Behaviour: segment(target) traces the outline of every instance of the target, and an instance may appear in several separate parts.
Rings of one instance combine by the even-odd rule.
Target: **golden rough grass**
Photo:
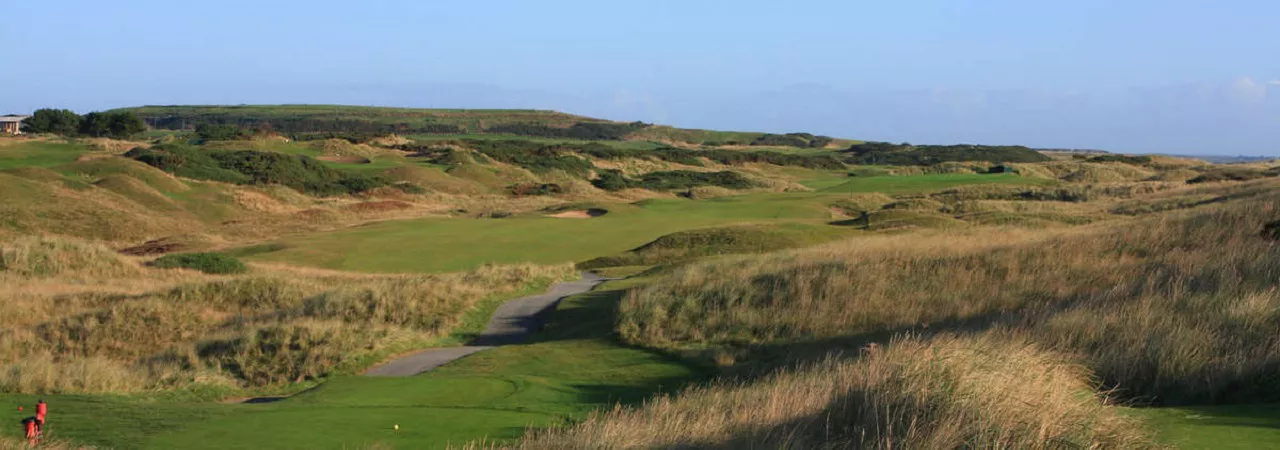
[[[575,427],[531,432],[518,447],[530,449],[642,448],[865,448],[869,449],[924,448],[1153,448],[1139,425],[1106,406],[1107,398],[1093,392],[1086,370],[1024,341],[942,336],[927,340],[910,338],[896,341],[886,347],[868,347],[858,360],[827,359],[793,371],[784,371],[756,381],[718,383],[710,386],[693,388],[673,397],[660,397],[635,410],[620,408],[596,414]]]
[[[480,300],[523,288],[533,283],[572,277],[571,266],[486,266],[469,272],[432,275],[388,275],[356,274],[273,265],[255,265],[249,275],[211,276],[188,271],[153,269],[140,264],[141,259],[121,256],[100,245],[58,238],[27,238],[0,246],[0,309],[13,312],[0,318],[0,392],[51,393],[131,392],[205,385],[244,387],[277,385],[321,377],[336,371],[353,371],[373,362],[370,357],[397,348],[408,349],[427,340],[450,333]]]
[[[971,331],[991,330],[1075,353],[1107,383],[1133,398],[1170,403],[1221,401],[1280,395],[1274,383],[1254,383],[1257,376],[1280,362],[1280,337],[1266,331],[1280,327],[1280,315],[1267,313],[1242,322],[1243,311],[1280,311],[1280,297],[1272,294],[1275,280],[1280,277],[1280,247],[1258,236],[1263,224],[1280,217],[1273,183],[1268,193],[1118,223],[1052,230],[988,229],[864,238],[805,250],[695,264],[673,272],[645,288],[631,292],[622,303],[618,329],[624,339],[633,344],[672,349],[719,347],[735,356],[750,358],[753,352],[811,341],[883,339],[885,334],[953,329]]]

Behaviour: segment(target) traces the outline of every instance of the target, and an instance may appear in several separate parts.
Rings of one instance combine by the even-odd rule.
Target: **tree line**
[[[45,108],[35,111],[32,116],[22,122],[23,131],[27,133],[44,133],[73,136],[109,137],[117,139],[127,139],[147,131],[147,126],[143,120],[131,112],[92,112],[82,116],[70,110]]]

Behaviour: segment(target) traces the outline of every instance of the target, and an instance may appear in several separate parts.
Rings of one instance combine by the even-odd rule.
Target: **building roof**
[[[0,116],[0,122],[20,122],[32,116],[18,115],[6,115],[4,116]]]

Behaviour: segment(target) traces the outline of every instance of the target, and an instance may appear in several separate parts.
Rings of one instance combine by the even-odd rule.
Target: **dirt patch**
[[[548,217],[572,219],[587,219],[604,216],[609,213],[607,210],[595,208],[590,209],[565,211],[548,215]]]
[[[385,200],[381,201],[371,201],[358,203],[346,206],[345,209],[350,211],[363,213],[368,212],[380,212],[404,210],[412,207],[412,204],[405,202],[390,200]]]
[[[168,238],[160,239],[149,241],[141,245],[127,248],[120,250],[119,252],[126,255],[135,256],[152,256],[165,254],[183,250],[189,247],[187,244]]]
[[[327,155],[317,157],[318,160],[329,162],[353,164],[367,164],[372,163],[370,159],[360,156],[351,155],[341,156],[331,156]]]

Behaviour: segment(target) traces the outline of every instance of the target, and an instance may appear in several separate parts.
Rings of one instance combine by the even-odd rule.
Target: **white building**
[[[21,122],[30,117],[31,116],[19,115],[8,115],[4,116],[0,116],[0,135],[15,135],[22,134],[21,129]]]

